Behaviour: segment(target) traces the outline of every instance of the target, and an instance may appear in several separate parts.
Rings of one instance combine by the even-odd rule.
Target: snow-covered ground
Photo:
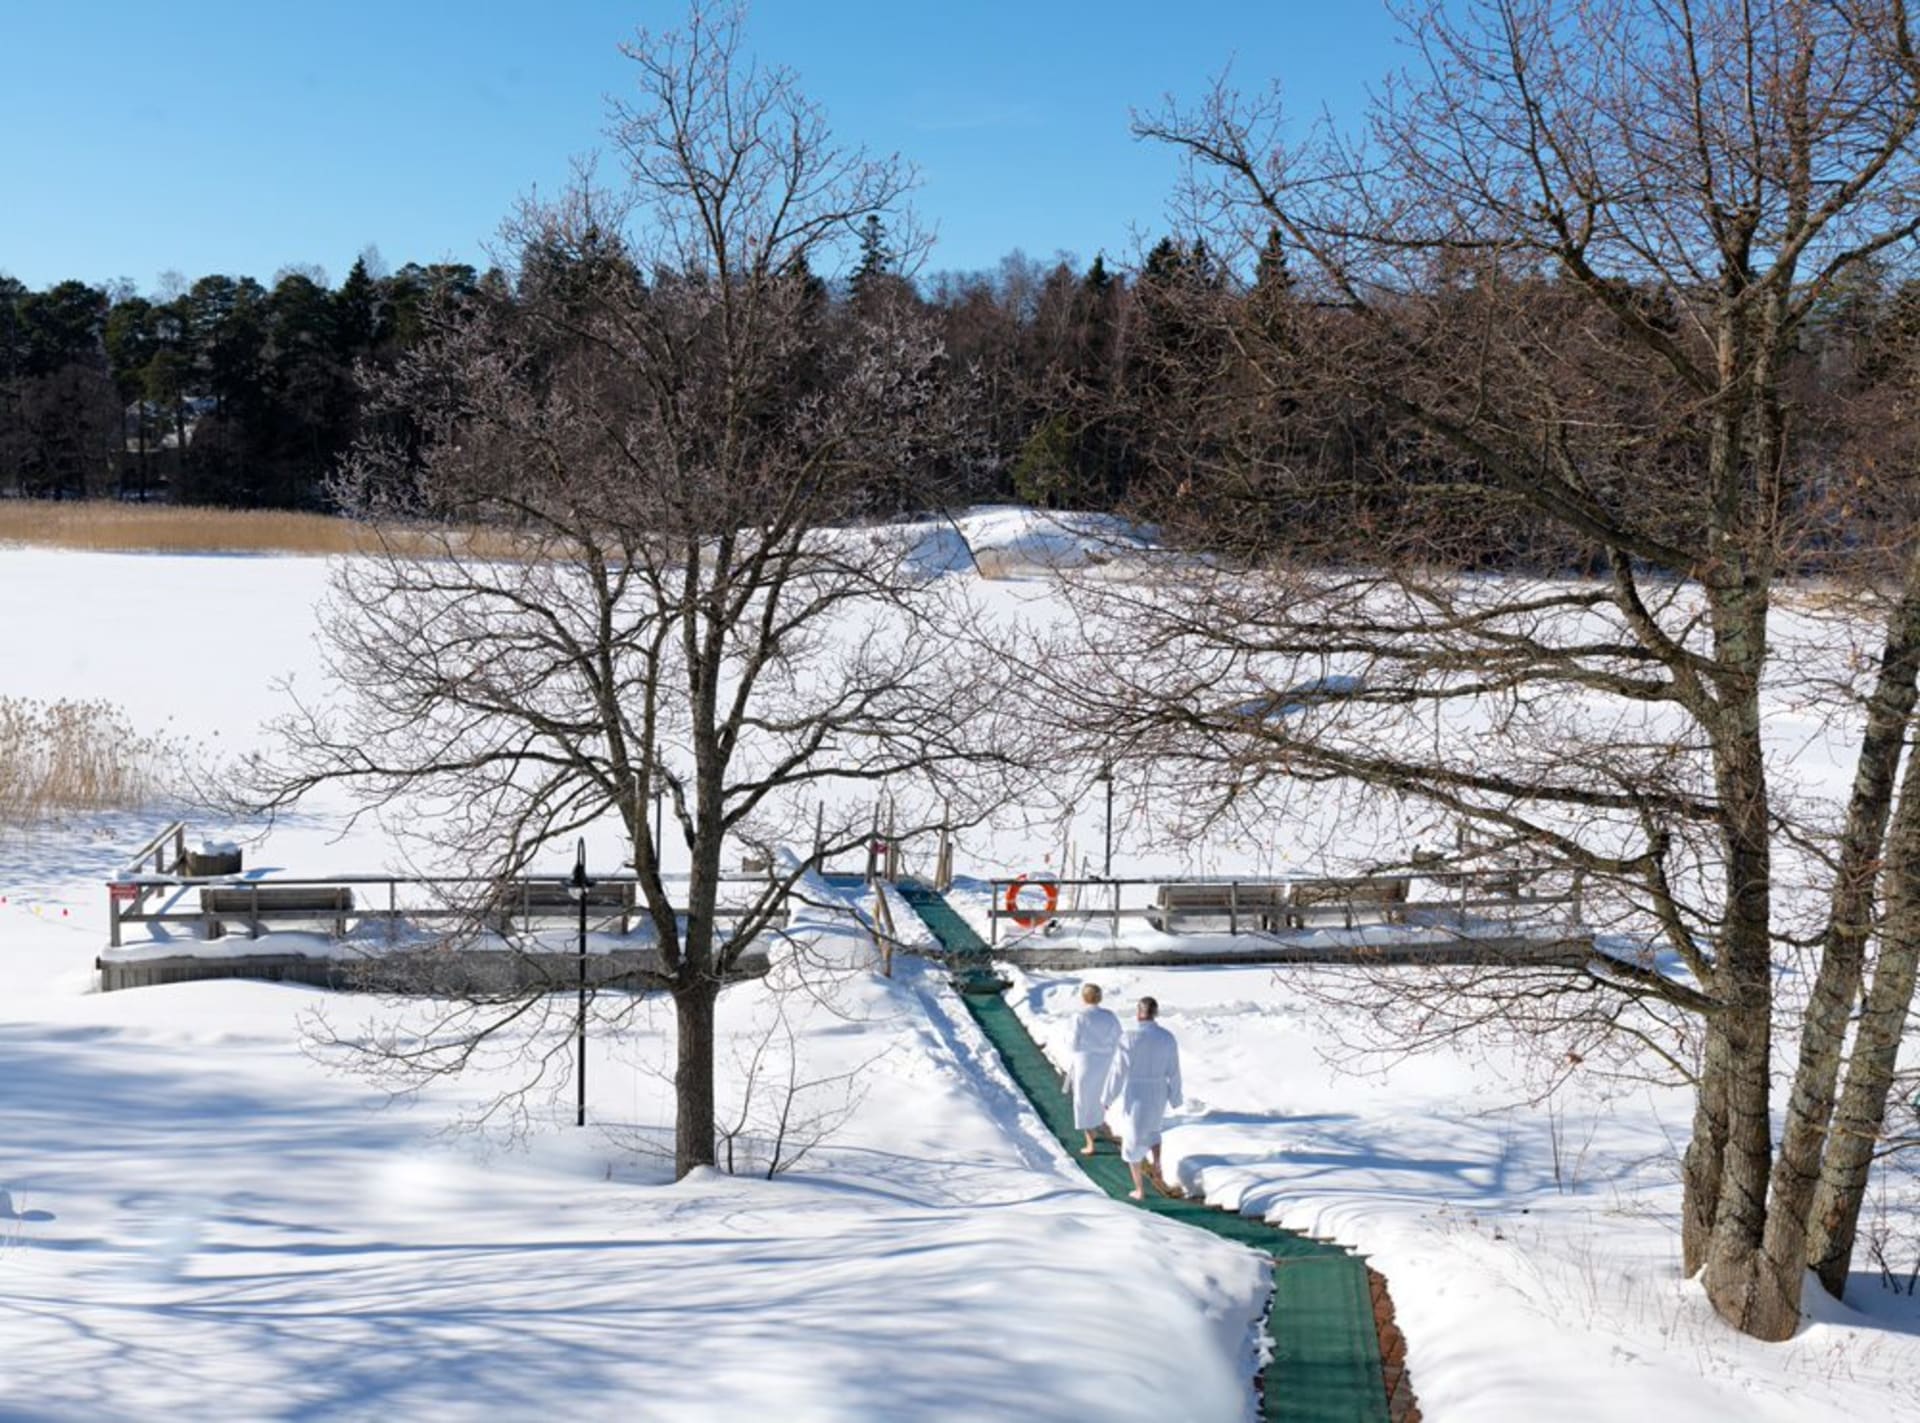
[[[852,967],[817,995],[748,984],[725,995],[728,1076],[785,1004],[812,1078],[858,1072],[852,1094],[829,1084],[808,1110],[849,1117],[817,1152],[775,1180],[705,1173],[676,1184],[658,1150],[670,1121],[671,1014],[650,1012],[593,1030],[589,1129],[573,1128],[569,1087],[516,1145],[447,1128],[482,1107],[512,1060],[398,1103],[312,1048],[324,1021],[348,1035],[382,1005],[292,986],[220,981],[102,994],[91,990],[107,927],[103,883],[166,816],[106,816],[0,845],[0,1419],[369,1417],[923,1418],[1245,1418],[1268,1279],[1259,1256],[1118,1206],[1090,1186],[1029,1112],[940,976],[908,965],[890,982],[866,970],[867,946],[833,922],[805,936]],[[311,686],[317,664],[311,620],[327,571],[320,560],[121,556],[0,550],[0,613],[13,635],[5,693],[115,700],[136,724],[217,752],[254,746],[260,724],[284,705],[277,678]],[[375,825],[344,839],[325,813],[288,819],[247,849],[249,868],[315,875],[387,869],[392,853]],[[165,610],[190,608],[196,633],[172,639]]]
[[[1084,975],[1019,974],[1013,998],[1036,1033],[1055,1027],[1076,1004],[1080,982],[1097,981],[1123,1015],[1142,993],[1159,998],[1162,1021],[1180,1040],[1187,1099],[1166,1134],[1167,1166],[1212,1201],[1361,1248],[1389,1280],[1422,1408],[1428,1419],[1514,1420],[1752,1419],[1785,1422],[1906,1416],[1920,1406],[1920,1300],[1886,1291],[1859,1260],[1849,1307],[1832,1303],[1809,1281],[1812,1321],[1787,1345],[1761,1345],[1727,1330],[1679,1269],[1677,1152],[1684,1143],[1691,1105],[1681,1090],[1644,1088],[1618,1094],[1575,1080],[1549,1104],[1533,1103],[1525,1065],[1506,1052],[1430,1052],[1398,1064],[1353,1062],[1326,994],[1338,969],[1281,967],[1095,969]]]
[[[939,977],[912,965],[880,980],[846,921],[825,915],[806,937],[843,970],[812,995],[744,985],[725,996],[726,1031],[744,1056],[785,1006],[812,1076],[858,1083],[820,1088],[819,1113],[846,1118],[819,1149],[775,1181],[705,1173],[675,1185],[657,1151],[670,1116],[670,1014],[594,1025],[589,1129],[572,1128],[568,1081],[516,1144],[449,1128],[485,1104],[512,1057],[398,1103],[314,1045],[324,1021],[339,1033],[398,1009],[300,987],[210,982],[101,995],[90,989],[107,922],[102,882],[167,816],[108,817],[0,844],[0,1419],[434,1416],[1245,1419],[1267,1279],[1256,1256],[1126,1209],[1093,1191],[1032,1117]],[[1865,1276],[1786,1346],[1759,1346],[1727,1332],[1677,1270],[1675,1161],[1688,1121],[1679,1092],[1575,1083],[1551,1108],[1530,1105],[1527,1064],[1495,1046],[1335,1070],[1327,1059],[1360,1028],[1327,1000],[1328,970],[1237,968],[1095,970],[1120,1007],[1151,991],[1184,1048],[1189,1097],[1168,1134],[1169,1165],[1213,1198],[1362,1248],[1390,1279],[1425,1417],[1437,1423],[1506,1419],[1897,1418],[1920,1403],[1920,1307]],[[309,688],[319,673],[311,622],[326,570],[318,559],[120,556],[0,549],[0,611],[13,635],[5,693],[109,698],[134,722],[219,751],[246,749],[283,702],[279,676]],[[982,566],[930,531],[924,563],[1010,623],[1044,625],[1059,612],[1044,575],[1110,557],[1130,531],[994,508],[955,520]],[[1037,802],[962,840],[961,869],[982,876],[1090,862],[1104,835],[1096,798],[1065,816]],[[1115,863],[1118,873],[1266,873],[1297,868],[1282,836],[1178,843],[1123,801]],[[312,875],[387,869],[394,853],[376,823],[343,838],[323,805],[246,844],[249,866]],[[1044,1036],[1068,1010],[1079,977],[1035,974],[1018,982],[1015,1001]],[[173,639],[129,610],[195,609],[196,634]]]

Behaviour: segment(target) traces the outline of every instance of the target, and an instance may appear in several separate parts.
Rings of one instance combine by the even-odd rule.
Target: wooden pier
[[[605,945],[606,937],[626,938],[648,923],[635,875],[597,875],[584,892],[588,928],[601,942],[582,955],[571,941],[582,903],[567,874],[525,875],[504,883],[482,877],[346,874],[317,878],[291,876],[193,875],[186,827],[176,821],[150,840],[108,884],[109,950],[95,961],[103,991],[201,980],[238,978],[380,992],[464,996],[578,988],[633,991],[661,969],[657,951],[643,938],[631,947]],[[743,956],[736,977],[751,978],[766,973],[765,952]],[[723,876],[723,883],[769,887],[770,868],[749,874]],[[259,949],[205,946],[240,932]],[[755,911],[751,904],[718,907],[717,919],[738,919]],[[447,942],[419,943],[422,928],[446,925]],[[145,931],[150,941],[127,943],[129,930]],[[308,930],[319,942],[306,941],[286,930]],[[772,927],[785,923],[782,905]]]

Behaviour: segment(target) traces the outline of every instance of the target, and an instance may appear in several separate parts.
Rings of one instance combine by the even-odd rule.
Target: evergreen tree
[[[856,302],[869,301],[894,271],[895,255],[886,245],[885,227],[878,214],[868,214],[859,232],[859,258],[850,281],[852,296]]]
[[[349,362],[371,351],[380,337],[380,292],[363,257],[356,260],[333,299],[333,323],[337,351],[342,361]]]
[[[1291,293],[1294,283],[1279,229],[1271,227],[1256,261],[1255,290],[1284,295]]]
[[[144,500],[153,486],[153,456],[157,433],[154,418],[155,408],[147,399],[145,371],[159,349],[155,306],[145,298],[132,296],[115,304],[107,317],[104,338],[113,382],[122,411],[123,436],[134,455],[133,470],[137,495]]]

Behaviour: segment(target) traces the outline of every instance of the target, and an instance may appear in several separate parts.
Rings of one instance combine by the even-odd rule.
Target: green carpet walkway
[[[1171,1200],[1149,1195],[1142,1208],[1268,1253],[1275,1261],[1275,1293],[1268,1321],[1274,1356],[1266,1369],[1261,1417],[1291,1423],[1388,1423],[1389,1409],[1367,1270],[1363,1262],[1345,1250],[1194,1200]],[[898,888],[955,961],[963,1001],[1045,1123],[1091,1178],[1111,1196],[1125,1201],[1131,1188],[1129,1171],[1110,1145],[1093,1158],[1080,1157],[1081,1135],[1073,1128],[1071,1106],[1059,1075],[986,972],[989,949],[937,891],[909,881]]]

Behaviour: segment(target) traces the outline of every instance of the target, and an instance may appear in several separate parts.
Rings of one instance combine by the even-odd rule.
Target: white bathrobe
[[[1104,1095],[1109,1105],[1117,1104],[1116,1125],[1122,1140],[1122,1159],[1131,1164],[1147,1160],[1152,1147],[1159,1143],[1166,1108],[1182,1104],[1178,1050],[1175,1038],[1155,1021],[1138,1022],[1124,1037],[1114,1057]]]
[[[1074,1015],[1067,1044],[1070,1057],[1069,1070],[1075,1129],[1088,1132],[1102,1124],[1106,1100],[1105,1091],[1115,1052],[1122,1036],[1122,1024],[1114,1013],[1096,1005],[1088,1005]]]

